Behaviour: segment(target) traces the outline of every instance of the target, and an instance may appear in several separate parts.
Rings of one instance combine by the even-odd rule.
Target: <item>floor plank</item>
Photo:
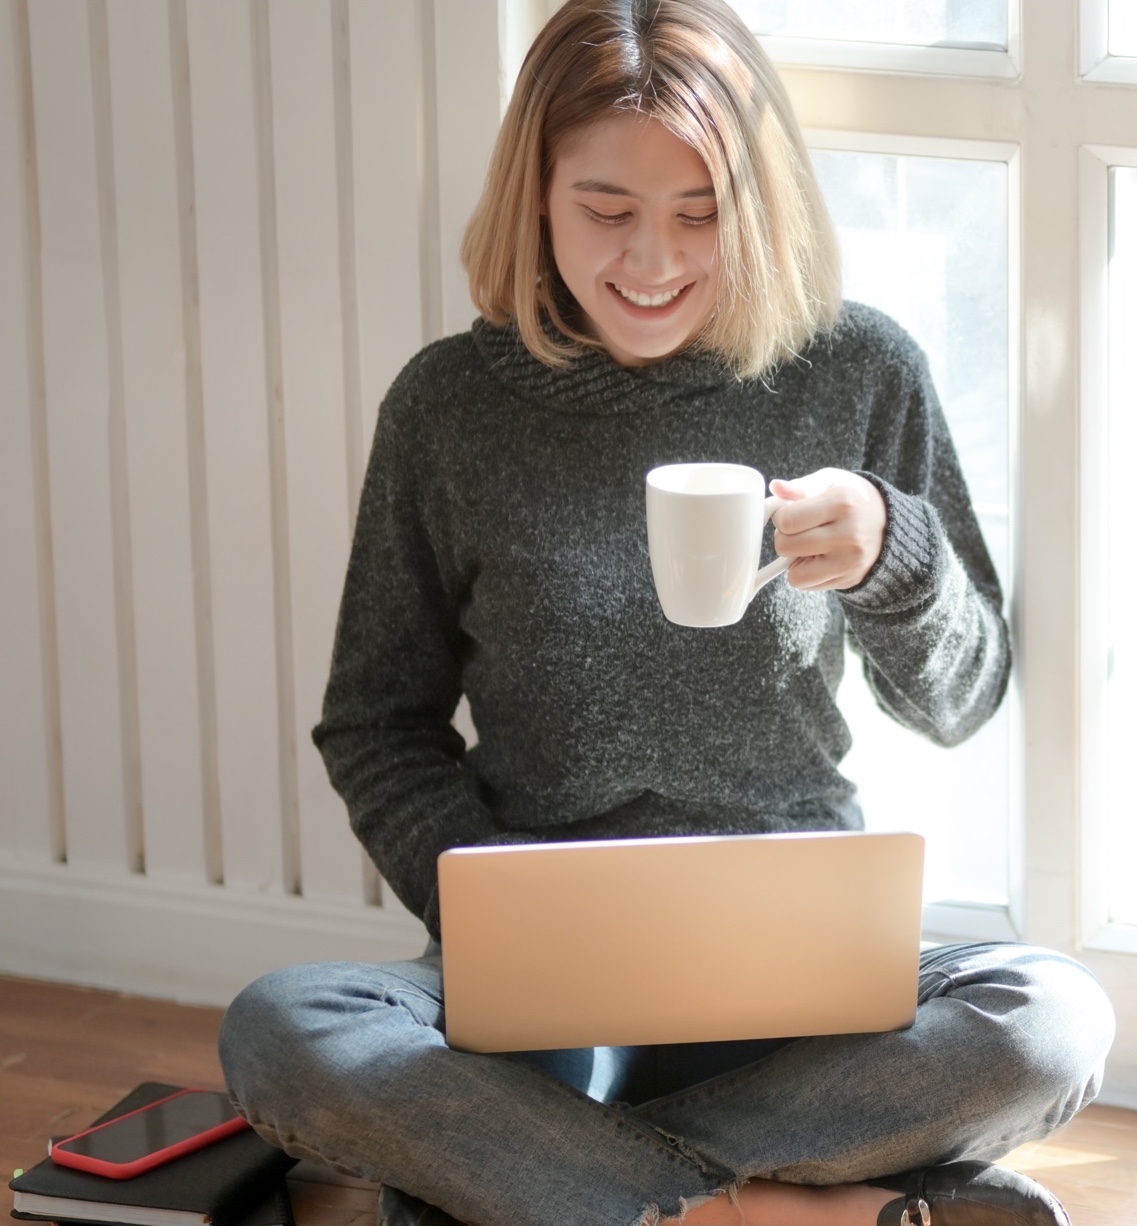
[[[1022,1171],[1049,1187],[1064,1204],[1075,1226],[1121,1226],[1137,1222],[1137,1113],[1104,1106],[1090,1106],[1062,1130],[1044,1142],[1034,1142],[1020,1147],[1005,1158],[1003,1164]]]
[[[0,1170],[6,1177],[0,1188],[0,1220],[7,1220],[12,1198],[5,1181],[12,1170],[39,1162],[50,1136],[81,1129],[142,1081],[153,1080],[218,1089],[224,1085],[215,1048],[222,1010],[190,1007],[107,992],[0,976]],[[1137,1220],[1137,1112],[1093,1105],[1048,1140],[1022,1146],[1004,1159],[1004,1164],[1027,1173],[1049,1186],[1066,1206],[1075,1226],[1132,1226]],[[304,1179],[291,1181],[297,1226],[369,1226],[374,1221],[376,1193],[373,1188],[330,1185]]]
[[[289,1184],[294,1213],[298,1226],[371,1226],[375,1222],[377,1193],[373,1191],[303,1182],[292,1180]]]

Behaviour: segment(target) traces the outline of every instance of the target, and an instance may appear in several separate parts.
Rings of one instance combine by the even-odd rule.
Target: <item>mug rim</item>
[[[732,462],[706,461],[692,461],[672,463],[656,466],[647,473],[645,479],[648,486],[663,493],[695,497],[705,497],[757,493],[765,494],[765,476],[753,466]],[[672,480],[682,473],[689,473],[695,470],[715,470],[724,474],[729,473],[744,480],[731,488],[708,490],[694,490],[682,488]]]

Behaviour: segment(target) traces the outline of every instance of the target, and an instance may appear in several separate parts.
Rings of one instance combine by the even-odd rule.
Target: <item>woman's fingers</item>
[[[788,572],[790,584],[802,590],[848,589],[862,582],[881,554],[887,515],[883,497],[872,483],[856,474],[836,469],[824,469],[792,481],[774,480],[770,491],[787,502],[774,513],[776,552],[795,559]]]

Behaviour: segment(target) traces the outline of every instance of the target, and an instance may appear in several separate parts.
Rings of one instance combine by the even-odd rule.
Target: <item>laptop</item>
[[[485,1052],[713,1041],[884,1031],[908,1027],[915,1018],[920,940],[924,838],[912,833],[814,832],[806,833],[642,839],[451,849],[438,858],[447,1042],[456,1049]]]

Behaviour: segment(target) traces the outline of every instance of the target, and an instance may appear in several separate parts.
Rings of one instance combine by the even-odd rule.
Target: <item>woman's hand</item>
[[[865,478],[848,471],[826,468],[792,481],[771,480],[771,493],[791,504],[777,509],[772,518],[776,528],[774,544],[777,554],[795,559],[786,574],[791,585],[802,590],[849,589],[862,582],[881,554],[887,517],[885,501],[877,488]]]

